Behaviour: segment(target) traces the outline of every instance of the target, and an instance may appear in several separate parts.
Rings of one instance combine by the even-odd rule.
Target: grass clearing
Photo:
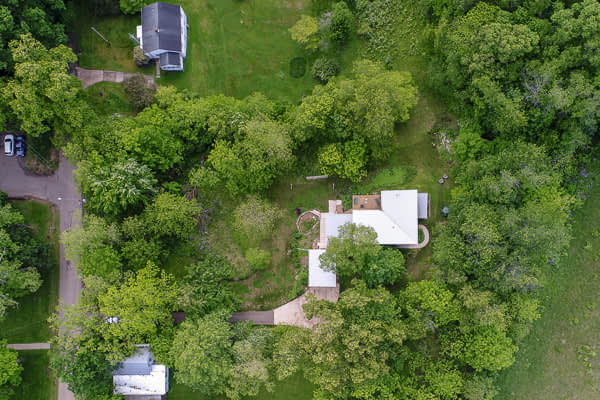
[[[29,350],[27,351],[19,351],[19,360],[24,368],[21,385],[15,389],[15,393],[11,400],[55,400],[57,396],[57,381],[52,372],[49,366],[49,355],[47,350]]]
[[[41,271],[43,283],[37,292],[18,299],[19,307],[10,311],[0,325],[0,331],[5,339],[12,343],[46,342],[52,335],[47,322],[48,317],[54,312],[58,302],[59,254],[59,217],[58,210],[53,206],[46,203],[31,201],[15,201],[10,203],[22,212],[25,217],[25,223],[32,226],[38,237],[49,241],[51,246],[51,255],[54,261],[51,269]],[[38,397],[21,397],[34,399]]]
[[[573,240],[568,254],[542,294],[544,307],[541,319],[536,322],[531,333],[520,346],[516,363],[510,368],[502,373],[498,381],[500,390],[499,400],[528,400],[533,399],[556,400],[584,400],[600,398],[600,312],[600,298],[597,291],[600,286],[600,185],[596,184],[584,206],[575,212],[573,231]]]
[[[243,398],[249,400],[306,400],[312,399],[312,394],[315,388],[314,386],[304,379],[301,375],[298,374],[276,384],[272,392],[262,391],[256,396],[250,397]],[[211,397],[204,396],[180,384],[172,383],[168,396],[170,400],[226,400],[225,396]]]
[[[162,72],[158,85],[173,85],[181,89],[192,89],[201,95],[224,94],[241,98],[258,91],[273,99],[295,102],[311,90],[316,82],[311,77],[309,64],[303,77],[293,78],[290,74],[290,61],[296,57],[306,57],[301,48],[292,40],[288,30],[308,8],[309,0],[284,1],[276,0],[246,1],[242,2],[214,0],[181,0],[178,4],[182,5],[188,17],[189,26],[187,55],[184,72]],[[77,23],[72,27],[77,36],[80,55],[80,65],[85,68],[115,70],[129,72],[153,73],[154,65],[140,70],[133,61],[132,51],[134,44],[128,34],[134,34],[136,26],[140,24],[140,14],[132,16],[121,15],[102,17],[94,17],[87,12],[85,7],[76,6]],[[110,40],[110,45],[106,43],[90,28],[94,27]]]
[[[91,105],[100,115],[125,114],[133,114],[134,110],[132,106],[127,99],[127,97],[120,83],[108,82],[100,82],[89,87],[84,90],[87,103]]]

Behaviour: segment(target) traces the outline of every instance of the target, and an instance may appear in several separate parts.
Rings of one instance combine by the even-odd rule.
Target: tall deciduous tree
[[[186,385],[207,396],[212,396],[224,393],[231,375],[233,365],[231,343],[232,334],[230,325],[220,314],[210,314],[199,319],[184,321],[176,333],[171,350],[171,356],[174,361],[175,375],[177,382]]]
[[[327,250],[321,257],[321,264],[324,269],[334,271],[341,276],[348,277],[357,276],[364,280],[369,286],[374,287],[380,285],[389,285],[398,281],[405,273],[405,261],[401,252],[397,249],[385,248],[377,243],[377,235],[373,228],[362,225],[346,224],[339,228],[339,235],[329,239]]]
[[[150,342],[158,337],[161,333],[161,329],[167,329],[172,323],[172,313],[176,308],[176,304],[179,297],[179,290],[172,275],[160,270],[155,266],[150,264],[145,268],[137,271],[135,275],[130,277],[120,286],[109,287],[107,291],[98,295],[99,312],[106,317],[117,317],[117,322],[104,324],[102,328],[102,334],[108,342],[114,341],[133,344]]]
[[[85,162],[81,164],[77,172],[78,179],[82,182],[83,191],[86,196],[87,202],[86,206],[92,210],[105,215],[116,216],[132,207],[146,204],[156,191],[155,186],[157,182],[152,171],[146,166],[133,159],[118,160],[112,164],[105,164],[94,166]]]
[[[33,136],[38,136],[51,130],[63,134],[69,134],[82,127],[87,113],[86,107],[80,97],[81,84],[79,80],[68,73],[68,64],[76,61],[76,57],[70,49],[62,45],[48,50],[29,33],[10,43],[11,54],[15,64],[14,77],[0,90],[0,100],[6,105],[11,117],[18,121],[21,129]]]
[[[121,258],[116,246],[119,241],[119,234],[116,225],[107,223],[98,216],[88,215],[84,218],[83,225],[74,227],[63,233],[61,240],[65,247],[65,257],[76,264],[78,270],[82,276],[88,276],[92,275],[99,276],[105,279],[115,281],[120,276],[121,262]]]
[[[12,398],[13,391],[12,389],[21,383],[21,372],[23,371],[23,367],[19,364],[17,351],[10,349],[6,346],[7,342],[4,340],[0,340],[0,400],[7,400]]]
[[[386,71],[381,64],[366,60],[354,63],[352,78],[339,78],[330,80],[327,85],[315,87],[311,95],[305,97],[300,105],[291,115],[294,137],[300,142],[310,140],[314,142],[336,142],[355,139],[363,141],[371,158],[378,160],[385,159],[392,150],[396,124],[407,121],[411,110],[417,102],[417,92],[409,72]]]

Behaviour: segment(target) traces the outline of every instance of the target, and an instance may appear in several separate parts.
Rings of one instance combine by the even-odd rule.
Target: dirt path
[[[83,89],[103,81],[119,83],[130,77],[139,75],[135,73],[129,73],[116,71],[87,69],[76,67],[75,70],[75,76],[82,81]],[[153,75],[143,75],[146,80],[148,85],[152,85],[155,83]]]
[[[59,162],[59,168],[53,176],[31,176],[25,173],[19,165],[16,157],[7,157],[0,154],[0,190],[6,192],[9,197],[26,198],[36,198],[48,201],[56,205],[60,215],[60,228],[62,232],[79,223],[76,218],[77,212],[81,211],[82,199],[78,192],[73,179],[73,171],[75,167],[61,154]],[[78,276],[75,266],[66,261],[64,255],[64,248],[61,243],[60,253],[59,302],[65,304],[76,304],[83,286]],[[58,400],[74,400],[73,396],[64,383],[59,382],[58,389]]]

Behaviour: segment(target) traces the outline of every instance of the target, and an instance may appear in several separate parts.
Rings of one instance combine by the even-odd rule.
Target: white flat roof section
[[[114,375],[113,377],[114,393],[120,395],[165,395],[168,390],[168,375],[166,365],[153,365],[150,374],[144,375]]]
[[[394,190],[394,191],[381,191],[381,206],[382,210],[353,210],[353,223],[372,227],[378,235],[377,240],[379,244],[386,245],[418,244],[418,194],[417,190]]]
[[[337,283],[336,274],[332,272],[325,271],[321,268],[321,264],[320,257],[325,251],[324,249],[312,249],[308,251],[309,255],[309,278],[308,287],[336,287]]]
[[[328,213],[326,217],[327,218],[326,231],[327,238],[338,237],[339,233],[339,228],[347,223],[351,223],[353,219],[352,214],[334,214]]]

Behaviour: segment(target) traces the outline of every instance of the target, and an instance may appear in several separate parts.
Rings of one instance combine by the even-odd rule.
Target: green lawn
[[[271,98],[296,102],[304,94],[311,90],[316,82],[310,77],[309,66],[303,78],[292,78],[289,73],[290,59],[304,54],[297,44],[292,40],[288,30],[306,10],[309,0],[272,0],[250,1],[216,0],[182,0],[177,3],[182,5],[188,16],[189,32],[188,52],[184,72],[163,72],[159,84],[172,84],[181,89],[191,89],[203,95],[220,93],[241,98],[258,91]],[[139,15],[129,16],[120,15],[99,18],[91,16],[81,7],[76,7],[77,21],[73,28],[77,34],[80,53],[80,65],[85,68],[96,68],[135,72],[141,71],[134,63],[132,57],[133,43],[127,33],[135,33],[135,26],[140,24]],[[108,38],[111,44],[106,43],[92,31],[93,26]],[[148,68],[145,73],[153,73],[153,68]]]
[[[500,394],[497,400],[588,400],[600,398],[600,318],[600,298],[598,294],[600,286],[600,185],[596,184],[592,194],[583,207],[575,213],[573,232],[574,236],[568,255],[553,278],[548,288],[544,290],[544,307],[541,319],[535,323],[534,329],[521,346],[516,363],[501,375],[499,380]]]
[[[273,392],[262,391],[258,396],[245,398],[247,400],[308,400],[312,399],[312,394],[314,387],[300,375],[296,375],[284,381],[278,383],[274,388]],[[173,383],[168,395],[169,400],[226,400],[226,397],[209,397],[203,396],[191,390],[185,386]]]
[[[29,350],[29,351],[19,351],[19,359],[24,369],[22,376],[22,382],[20,386],[15,389],[15,394],[10,400],[55,400],[57,396],[57,382],[49,367],[49,356],[47,350]]]
[[[135,34],[136,26],[140,24],[140,14],[133,16],[120,15],[101,17],[95,17],[91,15],[80,5],[84,0],[75,1],[75,13],[76,17],[73,24],[70,28],[74,31],[77,37],[77,44],[79,52],[79,62],[82,68],[103,69],[132,72],[154,73],[152,66],[141,70],[133,60],[133,48],[135,44],[127,34]],[[107,43],[92,31],[92,26],[111,42]]]
[[[116,113],[125,114],[131,114],[135,111],[132,106],[128,101],[125,93],[120,83],[108,82],[100,82],[85,89],[84,92],[86,97],[87,103],[91,105],[96,111],[98,113],[102,115],[111,115]]]
[[[58,261],[59,216],[57,211],[54,207],[47,204],[33,201],[16,201],[11,203],[24,214],[26,223],[33,227],[38,236],[51,242],[51,256],[54,261],[53,268],[47,271],[42,271],[43,284],[38,291],[30,295],[18,299],[19,307],[9,312],[4,321],[0,323],[0,334],[11,343],[45,342],[50,338],[51,333],[46,320],[55,310],[57,303],[59,270]]]

